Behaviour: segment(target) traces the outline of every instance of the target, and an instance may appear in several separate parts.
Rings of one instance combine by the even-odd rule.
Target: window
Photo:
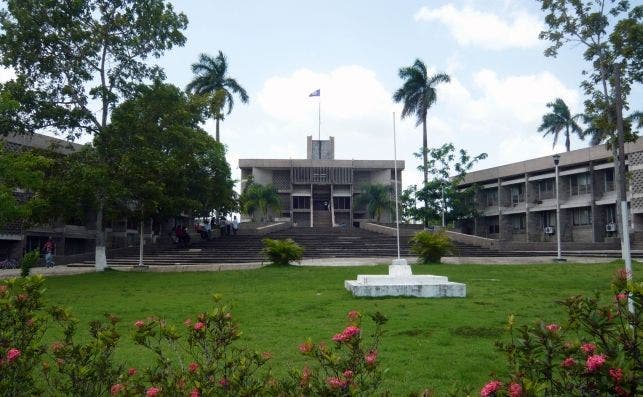
[[[523,185],[513,185],[515,186],[511,186],[511,203],[514,204],[514,205],[524,201]]]
[[[616,209],[615,205],[608,205],[610,206],[606,206],[605,210],[606,218],[606,223],[609,224],[616,224]]]
[[[499,232],[499,225],[498,223],[494,223],[489,225],[489,234],[498,234]]]
[[[585,173],[584,174],[570,175],[570,195],[574,196],[575,195],[580,195],[587,194],[591,192],[591,179],[589,174]]]
[[[552,179],[547,179],[549,180],[544,180],[539,182],[538,185],[538,199],[540,200],[549,199],[554,197],[554,180]]]
[[[573,208],[573,225],[577,226],[580,225],[588,225],[592,224],[591,210],[590,207],[585,207],[581,208]]]
[[[304,196],[293,196],[293,204],[292,208],[295,209],[310,209],[310,197]]]
[[[490,190],[485,190],[485,198],[486,206],[488,207],[497,206],[498,202],[498,190],[496,189],[488,189]]]
[[[542,228],[555,226],[556,220],[556,216],[554,211],[545,211],[541,213],[541,226]]]
[[[345,210],[349,210],[350,208],[350,197],[334,197],[333,200],[334,209]]]
[[[511,221],[512,227],[514,231],[524,231],[525,229],[525,216],[519,215],[517,216],[513,216],[511,217]]]
[[[614,169],[612,168],[610,169],[606,169],[605,172],[605,191],[607,192],[614,191]]]

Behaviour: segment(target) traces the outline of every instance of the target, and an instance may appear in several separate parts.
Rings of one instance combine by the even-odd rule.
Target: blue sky
[[[238,158],[305,158],[306,135],[317,136],[317,100],[307,94],[321,88],[322,138],[332,135],[336,140],[336,159],[392,159],[392,111],[397,112],[398,158],[407,161],[403,184],[418,183],[422,175],[414,168],[420,163],[411,155],[422,145],[421,128],[415,128],[415,120],[399,120],[400,105],[393,104],[390,95],[403,84],[398,75],[399,67],[411,65],[416,58],[422,59],[432,71],[449,73],[452,83],[439,86],[437,103],[429,112],[428,130],[430,147],[449,142],[474,154],[488,152],[489,158],[478,165],[479,169],[563,151],[563,139],[553,150],[551,138],[542,138],[537,129],[548,102],[562,96],[574,112],[582,112],[581,69],[586,66],[582,60],[582,47],[565,46],[557,59],[542,55],[547,43],[536,39],[545,19],[537,1],[517,0],[413,1],[354,0],[350,1],[220,1],[174,0],[174,8],[188,15],[187,44],[166,53],[158,62],[165,70],[169,82],[184,87],[192,77],[190,67],[201,52],[215,56],[220,49],[228,57],[230,74],[250,93],[250,104],[238,103],[221,126],[221,139],[228,147],[228,159],[238,179]],[[631,104],[643,103],[642,90],[638,86],[630,99]],[[586,143],[574,138],[572,148],[586,147]],[[208,122],[204,127],[214,135],[214,122]]]

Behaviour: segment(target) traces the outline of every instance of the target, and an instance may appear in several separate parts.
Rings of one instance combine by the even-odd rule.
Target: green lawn
[[[450,280],[467,283],[467,298],[434,299],[402,298],[373,299],[355,298],[343,288],[344,279],[355,279],[357,274],[385,274],[387,266],[338,268],[267,268],[243,271],[178,273],[143,273],[113,272],[49,278],[46,282],[45,302],[67,306],[85,323],[106,313],[114,313],[122,317],[121,330],[124,335],[118,357],[132,366],[142,366],[147,356],[131,343],[129,333],[135,320],[157,314],[179,325],[187,318],[209,307],[212,292],[222,293],[225,301],[233,305],[233,313],[244,333],[242,339],[256,350],[273,352],[272,368],[280,373],[292,366],[300,368],[304,362],[296,346],[310,336],[314,341],[327,340],[343,328],[347,311],[354,309],[364,312],[380,311],[389,318],[380,352],[387,385],[395,396],[428,387],[444,393],[455,381],[480,387],[492,373],[505,371],[504,357],[494,349],[494,341],[503,336],[503,328],[508,315],[514,313],[519,324],[539,319],[561,322],[564,313],[555,301],[576,294],[588,294],[598,290],[607,292],[612,273],[620,264],[504,265],[452,265],[414,266],[414,274],[428,273],[448,276]],[[636,264],[634,274],[640,274],[643,266]]]

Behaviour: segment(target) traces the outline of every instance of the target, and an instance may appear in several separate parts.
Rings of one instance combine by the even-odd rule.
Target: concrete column
[[[330,187],[330,201],[331,219],[331,224],[333,228],[335,226],[335,222],[334,203],[334,197],[333,192],[334,194],[333,184],[331,184]]]
[[[311,184],[310,197],[310,226],[311,228],[314,226],[313,223],[313,207],[314,209],[313,200],[313,184]]]
[[[531,192],[532,189],[530,189],[528,179],[528,173],[524,174],[525,181],[524,188],[525,210],[525,241],[528,242],[530,241],[529,237],[530,233],[530,214],[529,203],[534,201]]]

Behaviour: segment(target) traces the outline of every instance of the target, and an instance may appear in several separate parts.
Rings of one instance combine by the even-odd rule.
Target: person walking
[[[232,225],[233,236],[234,235],[236,235],[239,227],[239,222],[236,216],[233,216]]]
[[[55,265],[54,260],[55,248],[55,244],[51,237],[52,236],[49,236],[43,247],[43,249],[45,253],[45,264],[47,268],[54,267]]]

